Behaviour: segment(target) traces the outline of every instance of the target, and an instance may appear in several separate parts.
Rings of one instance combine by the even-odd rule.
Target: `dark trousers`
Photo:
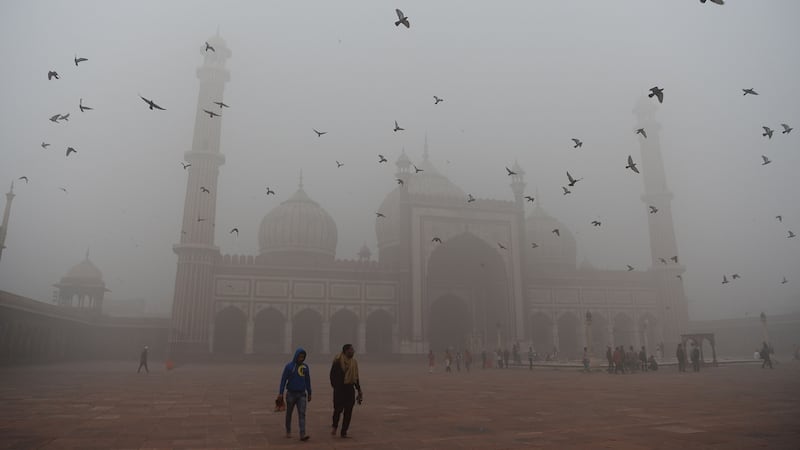
[[[149,371],[146,360],[142,360],[144,361],[140,361],[140,363],[137,373],[140,373],[141,368],[144,367],[147,373],[149,373]]]
[[[678,361],[678,366],[679,372],[685,372],[685,366],[686,364],[684,360],[680,359]]]
[[[699,372],[700,370],[700,361],[698,360],[694,360],[692,361],[693,367],[693,371],[695,372]]]
[[[762,369],[766,367],[764,366],[770,366],[768,367],[772,369],[773,367],[772,363],[771,358],[767,357],[765,358],[763,358],[762,367]]]
[[[344,414],[341,430],[341,435],[345,436],[349,428],[352,415],[352,411],[355,403],[355,389],[353,385],[344,385],[344,386],[334,388],[333,400],[334,408],[332,419],[332,427],[334,430],[338,427],[340,415]]]

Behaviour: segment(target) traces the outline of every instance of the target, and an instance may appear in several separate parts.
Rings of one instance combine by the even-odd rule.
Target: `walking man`
[[[469,373],[472,362],[472,355],[469,349],[465,349],[464,354],[464,362],[466,371]]]
[[[330,373],[330,381],[333,388],[333,399],[334,409],[332,418],[331,435],[335,435],[337,431],[340,417],[343,412],[344,415],[340,435],[342,438],[346,438],[351,420],[353,407],[356,401],[361,404],[363,400],[363,396],[359,381],[358,363],[354,356],[354,347],[350,344],[346,344],[342,347],[342,351],[333,361]]]
[[[138,368],[137,373],[140,373],[141,368],[144,367],[146,371],[146,373],[149,373],[149,370],[147,362],[148,360],[148,347],[149,346],[145,345],[140,355],[140,363]]]
[[[310,436],[306,434],[305,422],[307,402],[310,402],[312,393],[310,377],[310,370],[308,366],[305,362],[307,355],[306,351],[302,348],[298,348],[295,353],[292,361],[286,364],[283,370],[279,390],[279,396],[283,396],[286,389],[286,398],[285,402],[286,406],[285,421],[286,437],[291,438],[291,422],[294,409],[297,405],[300,437],[300,441],[304,441],[308,440]]]
[[[679,372],[686,372],[686,355],[683,347],[680,343],[677,345],[676,356],[678,362],[678,366]]]
[[[534,352],[532,346],[529,346],[528,355],[529,366],[529,370],[533,370]]]
[[[610,374],[614,372],[614,365],[613,356],[610,344],[608,347],[607,345],[606,357],[608,362],[608,366],[607,371]]]
[[[762,364],[762,370],[767,364],[771,370],[774,367],[771,360],[770,349],[767,343],[765,341],[762,348],[760,352],[760,356],[763,361]]]
[[[691,359],[693,366],[693,371],[695,372],[699,372],[700,370],[700,353],[699,346],[695,345],[694,344],[691,353]]]
[[[429,368],[429,373],[433,373],[435,362],[435,356],[433,351],[429,350],[428,358]]]
[[[644,346],[642,346],[638,356],[639,356],[640,364],[640,369],[645,373],[648,369],[647,363],[648,363],[646,352],[646,350]]]

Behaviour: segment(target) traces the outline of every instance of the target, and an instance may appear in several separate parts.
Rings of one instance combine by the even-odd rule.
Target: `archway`
[[[279,354],[284,352],[284,338],[285,318],[280,312],[273,308],[266,308],[257,313],[254,324],[253,349],[254,353],[263,354]]]
[[[470,232],[464,232],[446,240],[433,251],[428,261],[427,280],[427,292],[458,292],[461,306],[450,305],[460,311],[466,310],[469,320],[462,318],[460,323],[468,323],[470,328],[466,330],[457,330],[465,336],[458,338],[467,340],[462,345],[476,344],[488,349],[495,349],[499,330],[502,346],[509,345],[516,335],[512,313],[513,309],[509,299],[505,263],[498,250]],[[440,332],[434,328],[442,328],[434,322],[434,304],[444,297],[430,294],[426,301],[426,315],[423,319],[423,326],[428,337]],[[441,351],[436,345],[441,346],[442,342],[430,343],[435,351]],[[445,321],[444,326],[453,326]]]
[[[537,312],[532,315],[531,321],[533,346],[538,355],[543,356],[551,351],[554,346],[553,337],[553,323],[549,316],[541,312]]]
[[[594,355],[605,355],[606,347],[611,345],[608,335],[608,321],[604,315],[597,313],[592,313],[592,320],[591,330],[592,340],[592,351]]]
[[[346,309],[341,309],[334,314],[330,319],[330,351],[333,353],[338,353],[344,344],[351,344],[355,346],[357,351],[362,350],[358,348],[358,332],[359,318],[353,311]]]
[[[615,346],[624,346],[625,350],[635,343],[635,335],[633,321],[630,316],[624,313],[618,313],[614,318],[613,332],[614,336],[614,342]]]
[[[366,352],[371,355],[378,354],[388,354],[392,353],[392,341],[393,319],[390,313],[384,310],[377,310],[368,316],[366,326]]]
[[[246,316],[240,309],[233,306],[228,306],[216,314],[214,329],[214,352],[225,354],[244,354],[246,326]]]
[[[429,337],[430,349],[437,353],[449,348],[462,349],[468,345],[472,328],[472,314],[463,300],[453,295],[445,295],[436,300],[431,307]]]
[[[559,355],[559,359],[567,358],[568,359],[575,359],[582,354],[583,343],[579,340],[579,330],[580,322],[575,314],[569,312],[560,315],[557,321],[559,342],[558,347]]]
[[[303,347],[307,352],[317,354],[322,351],[322,318],[319,312],[312,309],[305,309],[293,316],[292,335],[292,354],[295,348]]]

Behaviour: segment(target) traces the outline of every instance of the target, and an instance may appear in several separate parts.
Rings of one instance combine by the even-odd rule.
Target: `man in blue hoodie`
[[[279,389],[279,395],[283,396],[286,389],[286,406],[285,425],[287,438],[291,436],[291,422],[293,410],[296,404],[298,410],[299,428],[301,441],[307,441],[310,436],[306,434],[305,425],[305,419],[307,402],[311,401],[312,393],[309,368],[305,361],[307,354],[303,348],[298,348],[295,353],[292,361],[287,364],[284,368]]]

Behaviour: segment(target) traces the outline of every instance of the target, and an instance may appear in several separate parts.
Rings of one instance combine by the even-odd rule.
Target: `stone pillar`
[[[330,322],[325,320],[322,324],[322,354],[331,354],[330,347]]]
[[[366,354],[366,324],[363,320],[358,323],[357,333],[358,345],[357,350],[362,354]]]
[[[292,326],[292,320],[288,319],[285,325],[284,348],[284,353],[291,355],[293,354],[292,343],[292,337],[293,333]]]
[[[560,347],[559,346],[559,335],[557,315],[553,315],[553,327],[552,329],[553,345],[556,348]],[[553,349],[546,349],[546,353],[550,352]],[[562,349],[558,349],[559,353]]]
[[[214,317],[209,323],[209,333],[208,348],[209,354],[213,352],[215,333],[215,321],[216,317]]]
[[[252,354],[253,352],[254,325],[254,320],[249,316],[246,323],[245,344],[245,354]]]
[[[392,326],[392,352],[395,353],[399,353],[400,351],[399,327],[397,323],[393,323]]]

